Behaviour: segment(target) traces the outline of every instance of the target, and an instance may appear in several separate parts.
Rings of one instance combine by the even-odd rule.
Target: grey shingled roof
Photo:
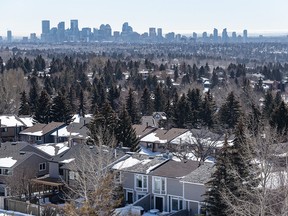
[[[192,183],[205,184],[211,178],[211,174],[212,174],[215,168],[213,163],[205,163],[184,177],[181,181],[186,182]]]
[[[187,175],[198,168],[199,164],[199,162],[197,161],[188,160],[184,162],[185,161],[178,161],[170,160],[158,168],[156,168],[152,173],[151,171],[151,175],[156,176],[168,177],[173,178],[180,178]]]
[[[35,154],[47,159],[47,160],[51,158],[51,156],[40,150],[36,148],[25,142],[16,142],[10,143],[12,142],[4,142],[6,143],[1,143],[0,148],[0,158],[13,157],[11,158],[18,161],[11,167],[15,167],[20,164],[25,160],[31,156],[31,155]]]

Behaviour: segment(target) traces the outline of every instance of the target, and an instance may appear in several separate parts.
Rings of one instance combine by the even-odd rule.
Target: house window
[[[11,175],[12,174],[11,170],[10,170],[6,168],[0,168],[0,175]]]
[[[178,211],[182,209],[183,209],[183,202],[182,198],[178,197],[171,197],[171,211]]]
[[[40,163],[39,166],[39,171],[43,171],[46,170],[46,163]]]
[[[148,191],[148,176],[144,175],[136,174],[135,177],[135,186],[136,184],[135,190],[140,191]]]
[[[158,194],[166,194],[166,178],[158,177],[153,177],[153,193]]]
[[[79,179],[78,173],[71,171],[69,171],[69,178],[70,180],[74,180]]]
[[[36,136],[36,141],[41,141],[42,139],[42,137],[40,136]]]

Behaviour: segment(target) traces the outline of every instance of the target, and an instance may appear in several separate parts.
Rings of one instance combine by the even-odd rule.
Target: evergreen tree
[[[152,113],[153,108],[152,107],[153,105],[152,104],[151,95],[148,89],[149,88],[145,88],[141,97],[141,111],[142,115],[151,115]]]
[[[233,92],[232,92],[227,96],[226,101],[221,107],[219,111],[219,118],[220,122],[227,128],[230,129],[236,128],[235,127],[241,115],[241,107],[239,101],[237,101],[235,97]]]
[[[138,143],[139,145],[139,140],[137,137],[135,130],[133,129],[131,119],[125,107],[123,107],[119,115],[119,118],[118,123],[115,129],[115,135],[118,142],[118,143],[122,143],[122,146],[131,148],[130,149],[130,151],[137,151],[139,148]]]
[[[215,117],[216,107],[214,102],[213,99],[211,99],[209,94],[206,94],[203,102],[202,102],[200,114],[202,122],[202,125],[207,126],[209,128],[213,128],[214,125],[216,120],[215,121]]]
[[[39,97],[38,93],[40,89],[38,84],[37,79],[36,77],[32,77],[30,80],[30,85],[29,98],[29,102],[30,108],[32,113],[34,113],[36,109]]]
[[[71,107],[69,102],[68,97],[65,91],[63,92],[58,92],[58,94],[57,96],[53,98],[53,101],[51,111],[51,121],[59,122],[63,122],[67,124],[68,125],[72,120],[72,116],[73,118]]]
[[[154,93],[155,98],[154,99],[154,111],[158,111],[160,112],[164,111],[165,105],[165,98],[163,93],[163,89],[158,85]]]
[[[264,117],[267,119],[269,119],[272,113],[274,108],[273,97],[271,91],[268,91],[265,95],[264,101],[263,108],[262,112]]]
[[[254,104],[252,104],[251,108],[251,112],[249,113],[248,124],[248,128],[251,132],[251,134],[255,136],[258,135],[259,130],[260,130],[262,125],[261,120],[262,116],[259,108]]]
[[[288,109],[284,101],[282,101],[280,105],[272,112],[271,117],[271,118],[270,122],[271,126],[275,127],[279,133],[283,132],[287,132],[288,126]]]
[[[31,114],[30,109],[29,103],[27,98],[26,93],[25,91],[24,91],[20,93],[21,97],[20,98],[20,105],[18,113],[18,115],[29,115]]]
[[[100,134],[111,134],[111,136],[115,134],[115,130],[118,122],[118,120],[117,116],[115,112],[112,108],[109,102],[105,101],[107,102],[95,113],[93,118],[88,127],[89,129],[89,135],[92,136],[92,140],[98,141],[99,135]]]
[[[83,89],[81,89],[79,97],[79,101],[78,114],[83,117],[85,117],[86,112],[87,110],[87,106],[86,99]]]
[[[175,111],[174,109],[174,119],[173,117],[176,127],[180,128],[184,128],[188,123],[190,119],[189,113],[191,113],[190,107],[185,94],[183,94],[177,104],[176,109]]]
[[[129,89],[128,97],[126,99],[126,108],[131,118],[132,124],[136,124],[139,123],[140,119],[140,118],[137,105],[132,89]]]
[[[200,92],[201,91],[197,88],[192,90],[190,89],[189,88],[187,95],[187,99],[190,104],[191,113],[191,117],[190,118],[192,127],[197,128],[199,125],[201,119],[200,118],[202,100]]]
[[[38,123],[42,123],[47,124],[50,122],[50,112],[51,104],[50,97],[46,91],[44,90],[42,90],[38,101],[34,116],[33,115],[33,120]]]
[[[69,92],[68,96],[69,100],[69,103],[71,110],[72,113],[76,113],[77,111],[77,99],[75,89],[74,90],[73,86],[71,86]]]
[[[227,139],[225,136],[225,141],[220,153],[217,158],[217,161],[215,165],[215,170],[212,175],[211,179],[207,182],[206,186],[207,188],[205,196],[205,201],[207,204],[207,210],[209,215],[218,216],[229,216],[228,207],[227,203],[224,198],[223,195],[226,193],[227,187],[234,184],[233,180],[233,176],[231,174],[231,168],[230,155],[230,151]]]

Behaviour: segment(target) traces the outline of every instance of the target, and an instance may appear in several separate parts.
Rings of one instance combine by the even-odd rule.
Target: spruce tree
[[[181,128],[185,128],[185,126],[189,123],[191,110],[185,94],[183,94],[177,104],[176,109],[175,111],[174,109],[174,119],[173,117],[176,127]]]
[[[272,112],[271,117],[270,124],[275,128],[276,128],[279,133],[283,132],[287,132],[288,126],[288,109],[284,101],[282,101],[280,105]]]
[[[34,113],[36,109],[39,97],[39,94],[38,93],[40,89],[38,82],[36,77],[32,77],[29,81],[30,81],[30,85],[29,98],[29,102],[30,108],[32,113]]]
[[[66,93],[67,92],[58,92],[58,94],[57,96],[53,98],[53,101],[51,111],[51,121],[59,122],[63,122],[67,124],[68,124],[72,121],[72,117],[73,117],[71,108],[68,97]]]
[[[206,95],[205,96],[203,103],[202,101],[200,115],[202,121],[202,125],[203,125],[209,128],[213,128],[214,125],[216,121],[215,119],[215,115],[216,109],[214,101],[210,99],[208,94]]]
[[[274,108],[274,102],[273,104],[274,99],[272,95],[272,93],[273,92],[269,91],[265,94],[264,100],[263,109],[262,111],[263,115],[266,119],[270,119],[272,113]]]
[[[232,92],[227,96],[226,101],[221,107],[219,111],[219,119],[222,125],[223,125],[228,129],[234,129],[241,115],[241,107],[239,101],[237,100],[236,99],[233,92]]]
[[[164,111],[165,105],[165,98],[163,93],[163,89],[158,85],[154,93],[155,98],[154,99],[154,111],[159,112],[160,112]]]
[[[151,95],[148,89],[149,88],[145,88],[141,97],[141,111],[142,115],[151,115],[152,113],[152,108],[153,110],[152,106],[153,106],[152,104]]]
[[[138,143],[139,145],[139,139],[137,138],[135,130],[133,129],[131,119],[125,107],[123,106],[121,111],[119,115],[119,118],[118,123],[115,129],[115,135],[118,142],[119,143],[123,143],[121,144],[125,147],[129,147],[130,149],[130,151],[137,151],[139,148]]]
[[[87,111],[87,106],[86,99],[83,89],[81,89],[79,97],[79,101],[78,114],[83,117],[85,117],[85,114],[88,114],[86,113]]]
[[[51,104],[50,97],[46,91],[42,89],[41,94],[37,103],[37,105],[34,116],[33,115],[33,120],[38,123],[42,123],[47,124],[50,122],[50,112]]]
[[[227,191],[227,186],[233,185],[233,177],[231,174],[230,149],[228,143],[226,135],[225,137],[225,141],[220,153],[217,157],[217,161],[214,167],[214,171],[210,180],[206,184],[205,202],[207,203],[207,211],[209,215],[218,216],[229,216],[228,210],[228,206],[223,196]]]
[[[20,98],[20,105],[18,113],[18,115],[29,115],[31,114],[30,109],[29,103],[27,98],[26,93],[25,91],[24,91],[20,93],[21,97]]]
[[[136,124],[139,123],[140,119],[140,117],[136,101],[135,97],[134,97],[132,89],[129,89],[128,97],[126,99],[126,108],[131,118],[132,124]]]
[[[191,115],[190,120],[191,118],[191,124],[193,128],[197,128],[199,125],[201,119],[200,118],[202,100],[200,92],[201,91],[197,88],[192,90],[190,89],[189,88],[187,95],[187,99],[190,104],[191,111]]]

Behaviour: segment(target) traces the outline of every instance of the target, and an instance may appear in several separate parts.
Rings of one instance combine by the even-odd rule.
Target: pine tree
[[[233,92],[232,92],[227,96],[226,101],[221,107],[219,111],[219,119],[222,124],[223,125],[229,129],[234,129],[241,115],[241,107],[239,101],[237,101],[235,97]]]
[[[38,123],[42,123],[47,124],[50,122],[50,112],[51,104],[50,97],[46,91],[42,89],[41,94],[37,103],[37,106],[35,111],[35,115],[33,116],[33,120]]]
[[[136,101],[134,96],[133,93],[132,89],[129,89],[128,97],[126,99],[126,108],[131,118],[132,124],[136,124],[139,123],[140,119],[140,117]]]
[[[51,121],[59,122],[63,122],[67,124],[68,125],[72,120],[72,116],[73,118],[71,107],[66,92],[58,92],[58,94],[55,98],[54,96],[51,109]]]
[[[25,91],[24,91],[19,94],[21,95],[20,100],[21,101],[20,103],[19,112],[18,110],[18,115],[29,115],[31,114],[30,109],[29,103],[27,98],[26,93]]]
[[[148,89],[149,88],[145,88],[141,97],[141,111],[142,115],[151,115],[152,113],[152,104],[151,95]]]
[[[118,123],[115,129],[115,135],[118,142],[119,143],[123,143],[121,144],[125,147],[129,147],[130,149],[130,151],[137,151],[139,148],[138,143],[139,145],[139,139],[137,138],[135,130],[133,129],[131,119],[125,107],[123,107],[119,115],[119,118]]]

